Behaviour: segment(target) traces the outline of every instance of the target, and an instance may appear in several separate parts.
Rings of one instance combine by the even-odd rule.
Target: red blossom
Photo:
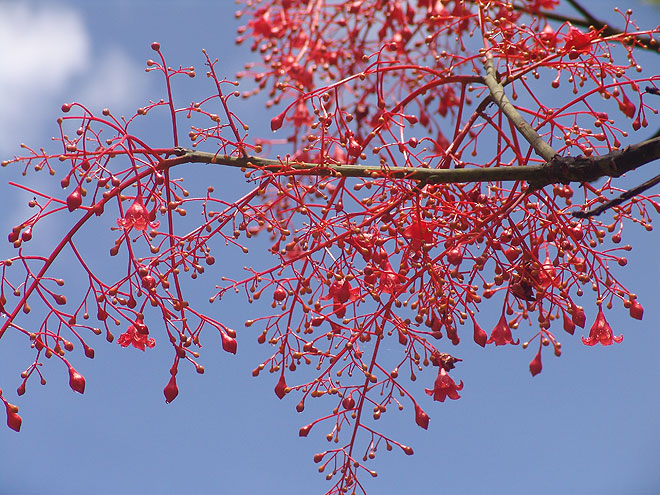
[[[410,246],[413,251],[420,251],[423,245],[432,243],[435,240],[432,232],[429,228],[428,222],[420,221],[410,224],[403,232],[403,236],[410,241]]]
[[[543,10],[547,11],[550,10],[554,10],[555,6],[559,4],[559,0],[529,0],[531,4],[529,8],[531,12],[539,13]]]
[[[582,337],[582,341],[585,345],[592,346],[600,343],[603,345],[610,345],[614,342],[619,343],[623,340],[623,335],[618,336],[614,336],[611,328],[605,317],[601,307],[600,307],[596,318],[590,330],[589,337],[587,338]]]
[[[320,299],[325,300],[333,299],[333,312],[340,318],[344,316],[346,308],[345,303],[349,301],[354,301],[357,299],[359,292],[359,288],[352,288],[349,281],[345,279],[346,280],[334,282],[328,290],[328,294]]]
[[[489,344],[494,342],[496,346],[509,344],[518,345],[520,340],[514,342],[511,331],[506,320],[504,312],[503,312],[500,319],[495,327],[492,332],[490,337],[486,343]]]
[[[591,42],[595,36],[595,32],[584,33],[576,28],[570,27],[568,32],[564,39],[565,39],[564,50],[569,53],[569,58],[572,60],[576,59],[580,54],[589,53],[591,50]]]
[[[296,105],[295,110],[292,115],[290,119],[293,123],[295,127],[302,127],[307,125],[311,125],[313,121],[305,103],[301,99]]]
[[[553,263],[548,254],[546,254],[546,257],[539,271],[538,276],[538,283],[544,290],[550,286],[559,287],[560,283],[559,279],[557,277],[555,269]]]
[[[150,215],[143,203],[142,197],[138,195],[135,199],[133,204],[127,209],[123,218],[116,219],[118,226],[128,230],[134,227],[137,230],[145,231],[148,227],[156,228],[159,226],[159,222],[150,222]]]
[[[380,290],[384,293],[395,294],[401,290],[401,281],[398,273],[394,271],[388,259],[385,259],[381,264],[381,269],[379,281],[380,281]]]
[[[140,321],[137,322],[129,326],[128,330],[119,336],[117,343],[123,347],[127,347],[130,345],[140,350],[145,351],[145,347],[153,348],[155,345],[155,340],[148,337],[148,328]]]
[[[463,390],[463,383],[462,381],[457,385],[442,366],[441,366],[435,381],[433,390],[425,389],[425,391],[429,396],[433,396],[433,400],[443,402],[448,397],[453,400],[460,398],[458,391]]]

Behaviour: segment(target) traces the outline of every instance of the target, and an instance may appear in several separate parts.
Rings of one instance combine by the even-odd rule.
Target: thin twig
[[[644,192],[660,182],[660,175],[658,175],[653,178],[623,193],[619,196],[602,204],[595,208],[581,212],[581,210],[573,212],[573,216],[577,218],[587,218],[599,215],[605,211],[619,205],[625,201]]]

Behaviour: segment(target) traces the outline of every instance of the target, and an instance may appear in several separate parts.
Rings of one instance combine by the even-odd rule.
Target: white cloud
[[[49,137],[56,133],[55,120],[59,116],[61,103],[75,99],[94,111],[108,107],[118,112],[134,110],[144,98],[147,90],[143,68],[135,62],[118,46],[106,46],[101,49],[96,48],[82,16],[75,10],[61,5],[55,6],[0,2],[0,155],[3,159],[19,151],[18,145],[22,142],[39,146],[48,144]]]
[[[0,95],[0,150],[13,149],[24,136],[35,135],[31,130],[35,125],[34,121],[44,117],[40,110],[63,89],[72,76],[83,71],[89,63],[90,40],[81,17],[74,11],[64,8],[40,8],[22,3],[12,4],[0,3]]]

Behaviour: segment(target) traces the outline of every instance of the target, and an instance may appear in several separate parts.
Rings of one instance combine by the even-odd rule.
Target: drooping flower
[[[619,343],[623,340],[623,335],[618,336],[614,336],[611,328],[605,317],[601,307],[600,307],[595,321],[590,330],[589,337],[587,338],[582,337],[582,341],[585,345],[592,346],[598,343],[605,345],[610,345],[614,342]]]
[[[518,345],[520,340],[514,342],[513,339],[512,334],[505,317],[505,313],[503,312],[500,319],[497,324],[494,328],[489,339],[487,340],[486,344],[495,343],[496,346],[509,344]]]
[[[463,383],[462,381],[457,385],[444,368],[441,366],[435,381],[433,390],[425,389],[425,392],[436,401],[444,402],[447,397],[453,400],[457,400],[461,396],[457,392],[463,389]]]
[[[390,263],[389,259],[385,258],[380,265],[381,270],[379,280],[380,284],[379,288],[383,293],[396,294],[401,290],[401,280],[399,274],[395,272]]]
[[[153,348],[155,345],[155,340],[148,337],[149,333],[147,327],[140,321],[137,322],[129,326],[128,330],[119,336],[117,343],[123,347],[127,347],[130,345],[140,350],[145,351],[145,347]]]
[[[124,217],[117,219],[118,226],[128,230],[132,228],[143,231],[148,227],[156,228],[160,225],[158,221],[150,222],[150,215],[143,203],[143,200],[141,196],[137,196],[134,201],[134,202],[126,211]]]

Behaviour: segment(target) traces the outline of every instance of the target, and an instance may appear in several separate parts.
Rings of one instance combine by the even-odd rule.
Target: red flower
[[[309,125],[313,122],[311,118],[310,114],[305,104],[302,100],[297,103],[294,112],[290,119],[293,123],[295,127],[300,127],[304,126]]]
[[[134,203],[127,209],[123,218],[116,219],[118,226],[128,230],[133,227],[138,230],[144,231],[149,227],[156,228],[159,226],[159,222],[150,222],[150,215],[143,203],[142,196],[135,197]]]
[[[383,293],[387,293],[395,295],[400,291],[401,287],[399,274],[394,271],[388,259],[385,259],[381,264],[381,270],[379,279],[380,283],[380,289]]]
[[[494,342],[496,346],[509,344],[518,345],[520,341],[519,340],[514,342],[513,340],[511,331],[506,320],[504,312],[503,312],[500,319],[495,327],[491,333],[490,337],[486,343],[489,344]]]
[[[327,295],[321,298],[323,300],[333,299],[333,310],[337,317],[342,318],[345,314],[346,308],[345,303],[349,301],[354,301],[357,299],[359,292],[359,288],[352,288],[348,280],[343,280],[345,281],[334,282],[330,287]]]
[[[434,384],[433,390],[425,389],[425,391],[429,396],[433,396],[433,400],[443,402],[448,397],[453,400],[460,398],[458,391],[462,390],[463,386],[462,380],[458,386],[448,374],[442,366],[441,366]]]
[[[152,338],[148,338],[148,328],[140,321],[138,321],[134,324],[129,326],[128,330],[119,336],[117,343],[123,347],[127,347],[130,345],[145,352],[145,346],[151,348],[155,347],[155,340]]]
[[[582,341],[585,345],[592,346],[600,342],[603,345],[610,345],[614,342],[619,343],[623,340],[623,336],[613,336],[612,330],[605,317],[601,307],[600,307],[595,321],[590,330],[589,337],[587,338],[582,337]]]
[[[595,32],[585,33],[576,28],[570,27],[569,31],[565,38],[564,50],[569,53],[569,59],[574,60],[581,54],[591,52],[591,42],[596,34]]]
[[[431,244],[434,240],[433,233],[429,230],[427,222],[421,221],[410,224],[403,232],[403,236],[407,239],[409,239],[412,250],[419,252],[423,244]]]

